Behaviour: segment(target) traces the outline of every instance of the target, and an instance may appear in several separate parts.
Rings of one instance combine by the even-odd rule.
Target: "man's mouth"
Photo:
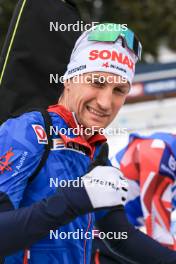
[[[89,106],[87,106],[88,111],[93,114],[100,117],[104,117],[108,115],[106,114],[101,112]]]

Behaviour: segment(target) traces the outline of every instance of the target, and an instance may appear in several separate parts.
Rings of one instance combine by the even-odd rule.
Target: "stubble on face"
[[[72,112],[75,112],[78,122],[85,127],[89,127],[90,128],[94,127],[101,128],[106,128],[113,120],[124,103],[126,96],[129,91],[129,84],[122,82],[121,77],[116,75],[103,72],[96,72],[96,78],[92,78],[92,73],[87,73],[82,75],[83,77],[80,82],[75,83],[71,80],[65,84],[65,89],[63,99],[65,99],[60,101],[66,105],[66,108]],[[118,83],[107,83],[107,77],[114,77],[118,78]],[[106,82],[99,82],[103,77]]]

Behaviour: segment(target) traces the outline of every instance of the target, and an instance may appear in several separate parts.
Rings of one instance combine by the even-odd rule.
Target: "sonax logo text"
[[[95,60],[101,58],[99,59],[105,60],[110,59],[112,61],[118,61],[116,62],[120,63],[124,65],[127,65],[130,70],[134,71],[134,63],[128,56],[123,54],[124,53],[119,53],[115,51],[104,50],[98,51],[100,50],[91,50],[89,54],[89,60]]]

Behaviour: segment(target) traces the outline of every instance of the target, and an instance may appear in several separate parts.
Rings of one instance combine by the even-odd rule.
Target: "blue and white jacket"
[[[48,108],[51,117],[53,126],[50,130],[52,138],[53,145],[48,158],[44,166],[34,180],[29,184],[30,177],[37,167],[44,152],[44,145],[48,143],[44,122],[41,113],[36,111],[24,114],[16,118],[10,119],[0,127],[0,193],[6,195],[16,209],[21,207],[28,206],[50,196],[55,193],[60,181],[63,180],[73,180],[87,173],[89,167],[92,161],[98,153],[101,145],[107,139],[103,136],[98,134],[93,136],[87,141],[82,137],[76,134],[72,129],[78,127],[74,114],[66,110],[63,106],[55,105]],[[90,263],[91,253],[91,239],[87,239],[83,236],[76,239],[70,235],[68,236],[69,232],[77,232],[84,234],[92,231],[95,221],[100,217],[101,213],[91,213],[76,218],[75,220],[68,224],[59,228],[58,232],[52,232],[44,239],[35,244],[25,252],[21,251],[5,258],[5,264],[23,264],[21,263],[36,264],[40,263],[45,264],[51,263],[54,264],[86,264]],[[61,238],[59,234],[63,234]],[[67,234],[66,239],[64,234]],[[62,205],[58,204],[58,207]]]

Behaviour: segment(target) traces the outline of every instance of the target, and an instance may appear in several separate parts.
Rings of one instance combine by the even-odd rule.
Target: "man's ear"
[[[70,90],[71,82],[70,84],[70,79],[66,80],[64,82],[64,87],[66,91],[69,91]]]

